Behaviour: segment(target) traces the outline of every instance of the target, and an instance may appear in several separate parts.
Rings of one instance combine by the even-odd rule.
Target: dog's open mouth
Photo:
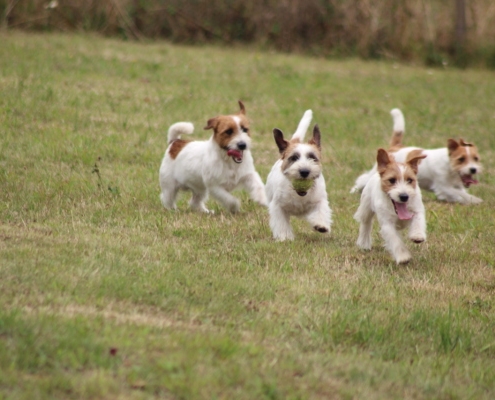
[[[237,163],[242,163],[243,159],[243,152],[242,150],[230,149],[227,151],[227,155],[231,157],[232,157],[233,161]]]
[[[307,195],[308,191],[312,188],[314,184],[314,180],[310,179],[297,179],[292,181],[292,185],[297,194],[302,197]]]
[[[400,220],[408,220],[412,218],[414,214],[410,212],[407,208],[407,203],[397,202],[393,200],[391,200],[394,206],[395,211],[397,215]]]
[[[463,185],[467,188],[469,188],[471,184],[478,184],[478,181],[471,176],[473,175],[468,174],[466,175],[461,175],[461,179],[463,183]]]

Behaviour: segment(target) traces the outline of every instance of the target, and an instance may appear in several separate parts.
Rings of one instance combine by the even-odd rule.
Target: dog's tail
[[[169,145],[173,140],[179,139],[181,134],[192,134],[194,130],[194,126],[192,123],[188,122],[179,122],[170,126],[168,132],[168,141]]]
[[[311,123],[312,117],[313,115],[312,110],[306,110],[300,122],[299,123],[295,133],[293,134],[292,139],[298,139],[301,143],[302,141],[303,143],[306,132],[308,129]]]
[[[393,121],[393,134],[389,146],[389,150],[397,150],[402,147],[403,147],[402,142],[403,135],[405,131],[405,122],[403,114],[400,109],[396,108],[391,110],[390,114],[392,115]]]

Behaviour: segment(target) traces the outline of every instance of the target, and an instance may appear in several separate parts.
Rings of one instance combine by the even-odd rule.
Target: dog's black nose
[[[399,194],[399,198],[401,202],[406,202],[408,199],[409,197],[410,196],[404,193],[403,194]]]
[[[247,146],[245,142],[239,142],[237,145],[238,149],[241,150],[245,150]]]
[[[470,168],[471,175],[472,174],[476,174],[477,170],[477,169],[473,167],[474,168]]]
[[[310,170],[306,169],[301,169],[300,171],[299,169],[300,176],[303,178],[307,178],[309,176],[310,172]]]

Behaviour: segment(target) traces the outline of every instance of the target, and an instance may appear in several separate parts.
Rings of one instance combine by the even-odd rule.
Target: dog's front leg
[[[253,171],[253,173],[246,175],[241,182],[242,184],[250,194],[251,198],[258,203],[263,206],[268,206],[264,185],[258,173]]]
[[[290,215],[286,212],[280,207],[273,202],[269,204],[270,225],[273,235],[274,239],[278,241],[293,240],[294,236],[290,223]]]
[[[449,202],[456,202],[462,204],[479,204],[483,202],[483,200],[466,192],[464,189],[458,189],[451,187],[438,187],[433,189],[438,199]]]
[[[331,219],[331,210],[329,206],[328,201],[325,199],[318,203],[314,210],[307,214],[305,218],[314,229],[319,232],[322,233],[330,232],[332,220]]]
[[[226,190],[220,186],[217,186],[209,188],[209,194],[216,199],[230,211],[230,212],[235,213],[239,212],[240,208],[240,201]]]
[[[415,213],[411,221],[411,224],[409,230],[409,239],[416,243],[423,243],[426,239],[426,226],[425,213],[423,209],[422,211]]]
[[[397,230],[395,225],[393,222],[386,220],[379,220],[381,228],[380,232],[385,242],[385,248],[391,253],[395,260],[397,264],[406,263],[411,260],[411,255],[409,251],[403,242],[398,231]]]

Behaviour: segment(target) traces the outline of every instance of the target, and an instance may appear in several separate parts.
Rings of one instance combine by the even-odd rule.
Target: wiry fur
[[[176,209],[175,201],[179,190],[192,190],[190,205],[193,210],[209,213],[205,203],[209,194],[216,199],[231,212],[238,212],[240,208],[240,201],[229,193],[237,187],[242,186],[249,191],[252,199],[263,205],[267,205],[263,182],[255,170],[250,148],[251,140],[249,132],[249,123],[245,115],[244,105],[239,100],[240,110],[239,114],[211,118],[204,129],[213,129],[213,134],[209,140],[203,141],[185,141],[179,138],[181,134],[191,134],[194,129],[193,124],[186,122],[180,122],[172,125],[168,132],[168,147],[160,167],[159,178],[161,190],[160,200],[166,209]]]
[[[372,243],[372,228],[373,218],[376,214],[380,227],[380,232],[385,242],[385,247],[392,255],[398,264],[408,262],[411,258],[411,254],[403,242],[398,231],[409,226],[409,238],[417,244],[426,240],[426,229],[425,212],[420,189],[415,180],[419,162],[427,156],[421,154],[421,150],[412,152],[404,164],[396,163],[393,158],[383,149],[379,149],[377,155],[377,169],[368,181],[362,191],[360,205],[354,217],[360,224],[359,235],[357,244],[361,249],[370,250]]]
[[[289,217],[294,216],[306,219],[315,230],[322,233],[330,232],[331,226],[331,210],[328,203],[325,181],[322,172],[320,134],[319,127],[315,125],[312,139],[307,143],[303,143],[305,134],[311,122],[312,116],[312,110],[307,110],[304,115],[290,141],[284,139],[282,131],[274,129],[274,137],[282,157],[274,165],[267,179],[266,192],[269,204],[270,226],[275,239],[281,241],[295,239]],[[312,180],[313,184],[309,190],[297,192],[293,186],[293,181],[302,178]]]
[[[482,171],[479,155],[476,146],[461,140],[448,139],[447,148],[433,149],[424,149],[422,153],[428,156],[426,160],[419,165],[418,176],[419,186],[423,189],[433,191],[439,200],[464,204],[480,204],[483,200],[466,192],[466,188],[477,182],[474,176]],[[404,147],[402,141],[405,125],[403,116],[399,109],[395,109],[391,111],[394,121],[394,130],[390,144],[389,150],[397,162],[404,162],[410,152],[419,149],[418,147]],[[358,177],[351,193],[363,190],[366,184],[376,171],[376,164],[371,170]]]

